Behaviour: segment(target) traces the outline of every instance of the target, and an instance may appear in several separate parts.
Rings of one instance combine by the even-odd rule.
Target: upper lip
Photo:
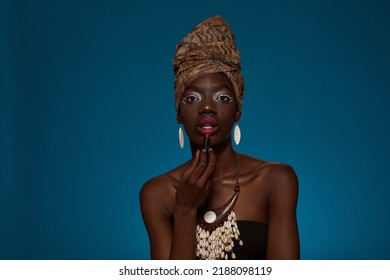
[[[206,126],[204,125],[217,126],[218,124],[217,120],[213,119],[215,118],[209,117],[205,117],[201,119],[200,119],[198,123],[198,126],[201,127]]]

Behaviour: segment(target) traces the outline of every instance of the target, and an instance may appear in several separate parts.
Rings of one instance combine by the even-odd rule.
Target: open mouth
[[[202,127],[199,127],[197,128],[199,133],[203,135],[209,134],[210,135],[211,135],[215,134],[218,129],[218,127],[212,126],[206,126]]]
[[[202,129],[206,130],[210,130],[215,127],[211,125],[205,125],[201,127]]]
[[[198,122],[198,126],[197,128],[200,134],[204,135],[207,133],[211,135],[213,135],[218,129],[218,123],[214,118],[208,117],[204,117]]]

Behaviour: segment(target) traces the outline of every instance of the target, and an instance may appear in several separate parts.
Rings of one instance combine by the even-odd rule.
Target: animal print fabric
[[[173,61],[176,78],[174,83],[175,87],[175,99],[176,111],[178,111],[182,94],[186,86],[196,79],[204,75],[222,72],[226,74],[232,83],[234,88],[238,107],[241,111],[241,103],[244,93],[244,81],[241,73],[240,58],[240,54],[236,46],[234,39],[234,35],[226,21],[220,16],[215,16],[204,21],[198,25],[180,41],[176,47],[176,53]]]

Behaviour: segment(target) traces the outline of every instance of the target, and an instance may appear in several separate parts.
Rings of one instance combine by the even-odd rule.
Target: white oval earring
[[[182,149],[184,148],[184,135],[182,127],[180,125],[179,129],[179,133],[178,131],[179,137],[179,144]]]
[[[241,133],[240,128],[236,122],[234,129],[233,135],[235,144],[238,145],[239,145],[241,138]]]

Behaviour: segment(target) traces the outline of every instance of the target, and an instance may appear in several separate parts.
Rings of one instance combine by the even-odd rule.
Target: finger
[[[194,156],[190,164],[190,165],[185,171],[183,175],[187,176],[191,174],[195,168],[199,160],[200,150],[197,150],[197,151]]]
[[[199,159],[197,164],[194,169],[192,174],[195,181],[198,181],[199,178],[203,173],[207,166],[207,151],[203,149],[200,152]]]
[[[216,163],[216,156],[214,152],[211,148],[209,148],[208,153],[208,162],[206,167],[202,175],[200,176],[199,181],[204,184],[205,183],[210,180],[215,169]]]

